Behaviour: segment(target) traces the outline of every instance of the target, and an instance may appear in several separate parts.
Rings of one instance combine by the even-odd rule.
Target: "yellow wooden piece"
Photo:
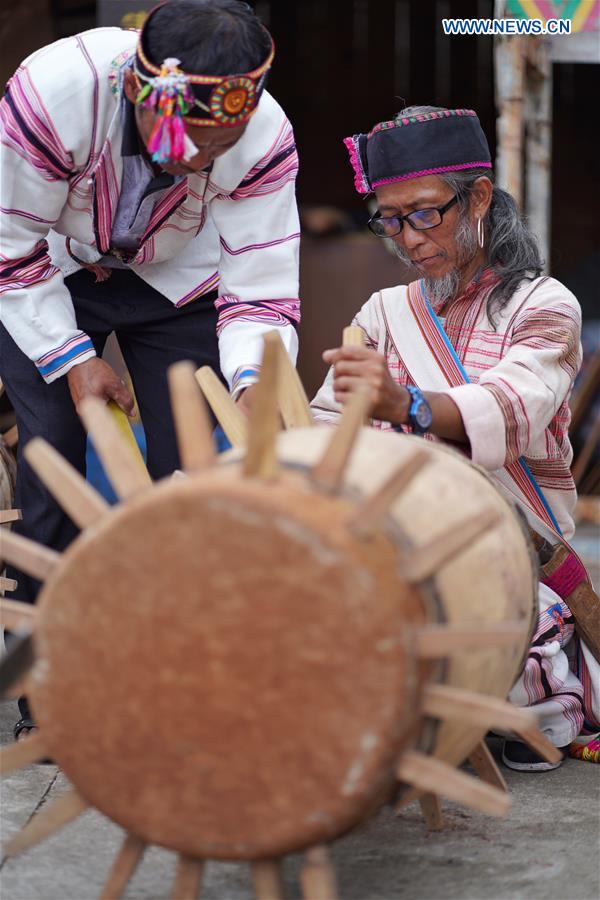
[[[108,409],[118,426],[120,431],[128,443],[133,455],[135,456],[136,462],[145,473],[148,474],[146,465],[134,435],[129,419],[125,413],[115,401],[111,400],[107,404]]]

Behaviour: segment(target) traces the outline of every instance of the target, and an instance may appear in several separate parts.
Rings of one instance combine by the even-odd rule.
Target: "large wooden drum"
[[[534,566],[519,518],[483,474],[455,454],[419,439],[361,429],[340,491],[332,491],[322,462],[332,429],[317,427],[281,433],[277,445],[278,472],[270,479],[246,477],[240,454],[228,453],[215,468],[148,488],[99,518],[63,555],[43,587],[35,633],[38,659],[31,676],[30,700],[48,753],[58,762],[81,796],[139,838],[197,858],[261,859],[330,840],[359,822],[398,790],[398,765],[407,753],[423,750],[453,764],[461,763],[487,729],[487,724],[449,725],[424,714],[423,687],[431,681],[505,698],[527,648],[535,607]],[[473,650],[433,662],[418,657],[419,636],[427,625],[490,624],[512,622],[511,643]]]

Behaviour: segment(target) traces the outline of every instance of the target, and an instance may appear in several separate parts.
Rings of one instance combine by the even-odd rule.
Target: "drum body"
[[[438,726],[419,712],[422,688],[428,679],[504,698],[513,683],[528,644],[535,602],[532,560],[517,516],[484,475],[456,455],[422,440],[363,429],[355,443],[341,491],[329,492],[318,486],[313,470],[333,435],[328,427],[282,432],[277,443],[279,474],[269,480],[245,477],[240,453],[225,453],[217,467],[186,478],[163,481],[109,511],[70,546],[41,591],[30,699],[46,746],[83,798],[138,837],[198,858],[264,859],[333,839],[360,822],[397,790],[396,766],[405,750],[421,749],[459,764],[484,734],[482,728]],[[491,623],[521,622],[523,631],[511,647],[473,651],[435,664],[420,662],[415,651],[417,631],[429,623]],[[408,583],[402,568],[419,548],[462,527],[465,521],[490,507],[498,512],[493,525],[420,584]],[[360,528],[365,503],[419,449],[431,457],[391,504],[383,521],[367,535]]]

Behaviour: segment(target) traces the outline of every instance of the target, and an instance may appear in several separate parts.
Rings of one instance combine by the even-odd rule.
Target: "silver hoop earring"
[[[477,223],[477,235],[479,247],[482,248],[484,247],[484,230],[482,218],[478,218]]]

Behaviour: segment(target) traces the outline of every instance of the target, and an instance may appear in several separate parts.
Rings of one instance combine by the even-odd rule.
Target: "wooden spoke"
[[[497,522],[500,516],[499,512],[495,509],[488,509],[454,526],[446,532],[433,540],[428,544],[415,550],[402,566],[403,575],[409,583],[417,583],[425,580],[433,575],[447,562],[471,545]]]
[[[16,590],[18,586],[18,582],[14,579],[3,576],[0,576],[0,591],[4,592],[7,591],[12,591]]]
[[[321,845],[308,849],[304,856],[304,862],[300,875],[302,893],[304,900],[337,900],[337,889],[334,869],[330,862],[327,848]]]
[[[11,744],[4,746],[0,751],[0,773],[3,777],[13,771],[27,767],[29,765],[40,761],[48,756],[48,751],[43,739],[39,733],[34,733],[25,738]]]
[[[120,900],[130,880],[141,860],[147,845],[134,835],[128,834],[125,838],[118,855],[115,860],[101,894],[100,900]]]
[[[428,625],[419,629],[416,636],[416,647],[418,656],[422,659],[436,659],[461,654],[466,651],[478,650],[511,645],[523,639],[523,623],[515,621],[489,624],[464,624]]]
[[[341,486],[346,468],[354,445],[359,432],[363,425],[371,404],[371,391],[366,384],[356,391],[345,407],[341,416],[339,424],[335,429],[331,439],[322,457],[312,470],[311,479],[316,486],[325,491],[335,493]]]
[[[229,441],[233,447],[244,447],[247,439],[247,425],[245,417],[241,410],[237,407],[233,399],[216,374],[210,367],[204,366],[197,371],[195,376],[201,388],[206,400]]]
[[[535,727],[536,718],[530,710],[517,707],[501,699],[446,685],[428,685],[423,691],[423,713],[444,720],[455,720],[468,725],[480,726],[486,729],[514,730]]]
[[[62,508],[79,528],[84,529],[102,517],[111,507],[102,497],[80,474],[74,467],[43,438],[35,438],[26,445],[24,452],[25,457],[40,479]]]
[[[7,845],[5,852],[8,857],[14,857],[47,838],[78,817],[87,809],[88,805],[75,790],[70,790],[58,799],[40,810],[28,823]]]
[[[428,461],[430,456],[423,450],[417,449],[401,468],[395,471],[391,477],[371,496],[359,504],[349,524],[353,532],[359,536],[366,537],[378,527],[388,512],[390,507],[398,496],[407,486]]]
[[[198,471],[214,465],[216,457],[211,425],[202,393],[196,380],[194,365],[190,362],[182,361],[169,368],[168,375],[171,403],[182,469],[186,471]]]
[[[0,622],[4,628],[15,631],[24,630],[31,630],[34,626],[37,615],[37,611],[35,606],[31,604],[13,600],[6,598],[0,598]],[[11,579],[4,579],[10,582]]]
[[[507,791],[507,784],[488,747],[484,740],[481,740],[471,752],[467,760],[479,776],[483,781],[503,791]]]
[[[280,867],[278,860],[261,860],[252,864],[252,873],[255,896],[258,900],[282,900],[283,896],[283,891]]]
[[[133,449],[131,441],[133,437],[127,421],[125,423],[131,435],[131,440],[127,437],[121,418],[110,411],[107,405],[97,398],[89,396],[80,405],[80,415],[89,433],[106,472],[118,496],[122,499],[129,497],[148,487],[152,482],[144,464],[138,449],[136,453]]]
[[[298,373],[285,347],[278,331],[273,331],[274,338],[277,343],[279,356],[278,361],[278,400],[279,406],[285,429],[313,426],[314,422],[308,399]]]
[[[171,895],[171,900],[195,900],[199,895],[203,872],[204,865],[203,861],[182,854],[179,858],[176,876]]]
[[[0,534],[0,557],[16,568],[37,579],[42,581],[47,578],[60,559],[60,554],[35,542],[7,530],[3,530]]]
[[[408,787],[403,791],[402,795],[395,805],[395,811],[397,815],[404,809],[412,803],[416,801],[420,801],[426,792],[420,789],[412,787]]]
[[[360,326],[355,326],[351,325],[345,327],[343,330],[343,346],[363,346],[365,342],[365,334],[363,330]]]
[[[507,794],[464,773],[437,759],[418,752],[407,752],[402,757],[397,768],[397,775],[400,780],[428,792],[433,793],[453,801],[494,816],[505,816],[510,806],[510,800]]]
[[[18,442],[18,430],[17,425],[14,425],[5,432],[2,436],[5,443],[9,448],[15,447]]]
[[[443,829],[443,818],[440,798],[435,794],[429,793],[425,793],[418,798],[428,831],[435,831]]]
[[[560,750],[553,745],[537,727],[522,728],[514,727],[513,729],[517,736],[523,741],[536,753],[548,762],[553,763],[560,762],[562,758],[562,754]]]
[[[280,337],[272,332],[264,335],[264,352],[259,381],[256,387],[249,419],[249,426],[246,455],[244,462],[244,474],[265,479],[274,478],[278,469],[276,454],[276,440],[280,425],[277,392]]]
[[[9,523],[23,519],[22,518],[22,511],[19,509],[9,509],[5,510],[0,510],[0,525]]]

